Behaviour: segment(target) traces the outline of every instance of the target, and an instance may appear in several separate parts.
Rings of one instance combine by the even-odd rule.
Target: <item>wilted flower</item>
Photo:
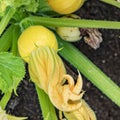
[[[97,30],[99,29],[92,28],[88,28],[90,29],[87,28],[85,29],[80,29],[81,33],[82,37],[83,36],[85,43],[86,43],[94,49],[96,49],[100,47],[100,43],[103,41],[102,36],[102,34]]]

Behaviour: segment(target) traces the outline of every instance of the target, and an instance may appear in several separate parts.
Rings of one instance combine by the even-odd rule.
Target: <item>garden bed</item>
[[[112,80],[119,85],[120,85],[120,76],[119,78],[120,72],[120,30],[100,29],[101,32],[103,37],[103,41],[100,46],[101,47],[96,50],[94,50],[89,46],[82,40],[73,44],[81,51],[94,63],[109,76]],[[26,76],[22,82],[19,86],[17,91],[18,95],[18,96],[13,95],[9,102],[6,109],[8,113],[13,114],[19,116],[28,116],[29,120],[42,120],[42,116],[41,113],[37,96],[34,85],[30,80],[28,73],[26,73]],[[84,84],[82,89],[86,91],[84,97],[84,98],[92,108],[95,112],[98,120],[119,120],[120,118],[120,110],[118,106],[116,105],[96,88],[96,87],[83,76]],[[94,19],[105,20],[120,21],[120,9],[117,8],[107,4],[100,2],[96,0],[88,0],[83,6],[80,10],[76,12],[81,18]],[[76,69],[64,60],[65,63],[68,71],[69,72],[75,77],[76,77]],[[27,70],[27,64],[26,66],[26,72]]]

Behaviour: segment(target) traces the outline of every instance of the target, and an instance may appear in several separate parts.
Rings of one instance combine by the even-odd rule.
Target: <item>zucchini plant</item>
[[[116,21],[98,20],[76,19],[71,19],[66,17],[60,18],[63,15],[71,14],[77,10],[85,4],[85,0],[72,0],[68,1],[56,0],[57,1],[49,0],[10,0],[0,0],[0,58],[0,89],[4,95],[0,101],[0,118],[3,114],[8,120],[21,119],[27,119],[26,117],[20,118],[15,118],[5,114],[4,110],[11,96],[13,91],[17,96],[16,90],[20,82],[23,78],[25,74],[25,70],[24,63],[27,62],[31,79],[35,84],[38,97],[41,107],[43,116],[45,120],[57,120],[58,118],[56,114],[55,107],[59,110],[63,112],[64,116],[69,120],[75,119],[76,120],[82,119],[89,120],[96,120],[95,114],[82,97],[84,93],[82,89],[82,80],[81,76],[79,72],[78,78],[76,84],[72,76],[67,74],[62,60],[60,57],[61,56],[73,65],[79,71],[87,78],[100,90],[117,105],[120,106],[120,89],[118,85],[113,82],[108,76],[89,60],[86,56],[70,43],[67,42],[60,38],[55,29],[61,27],[73,27],[87,29],[87,28],[92,29],[90,28],[98,29],[96,28],[113,29],[120,29],[120,22]],[[120,8],[118,1],[112,0],[107,1],[105,0],[99,0],[101,1],[115,6]],[[60,120],[62,117],[60,114]],[[85,39],[89,40],[88,38]],[[22,58],[24,61],[23,63]]]

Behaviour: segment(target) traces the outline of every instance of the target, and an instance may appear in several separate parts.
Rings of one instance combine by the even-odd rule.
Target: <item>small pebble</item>
[[[102,60],[102,63],[106,63],[106,60]]]
[[[116,53],[114,53],[114,56],[117,57],[119,55]]]

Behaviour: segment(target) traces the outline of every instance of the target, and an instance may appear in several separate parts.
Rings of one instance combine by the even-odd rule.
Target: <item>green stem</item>
[[[42,112],[42,113],[44,120],[57,120],[57,118],[54,106],[52,104],[50,101],[50,100],[47,94],[42,90],[36,86],[36,90],[37,92],[40,105]]]
[[[4,31],[10,20],[16,11],[17,10],[13,7],[10,7],[7,12],[2,18],[0,22],[0,35],[1,35],[3,31]]]
[[[106,3],[117,7],[120,8],[120,3],[114,0],[99,0]]]
[[[10,92],[5,93],[0,102],[0,107],[1,105],[2,109],[5,109],[6,106],[11,97],[12,93],[13,92],[8,91]]]
[[[12,45],[10,50],[13,54],[13,55],[17,56],[19,54],[18,50],[18,46],[17,42],[18,44],[18,39],[21,33],[20,27],[18,25],[14,25],[14,28],[12,34]]]
[[[13,31],[15,26],[14,25],[10,25],[5,31],[0,38],[0,52],[4,52],[5,50],[5,52],[9,50],[12,44],[12,37]]]
[[[20,22],[20,26],[23,26],[28,27],[30,25],[38,24],[46,26],[59,27],[74,27],[89,28],[99,28],[114,29],[120,29],[120,22],[114,21],[97,20],[88,20],[78,19],[80,20],[76,19],[74,19],[60,18],[62,19],[58,18],[52,18],[44,17],[32,16],[24,19]]]
[[[94,64],[84,55],[77,49],[72,45],[71,44],[64,41],[60,40],[60,38],[58,38],[60,48],[64,48],[60,51],[59,50],[60,55],[75,67],[84,75],[85,75],[87,79],[88,79],[98,88],[107,96],[115,103],[119,106],[120,106],[120,90],[119,86],[118,86],[105,74]]]

